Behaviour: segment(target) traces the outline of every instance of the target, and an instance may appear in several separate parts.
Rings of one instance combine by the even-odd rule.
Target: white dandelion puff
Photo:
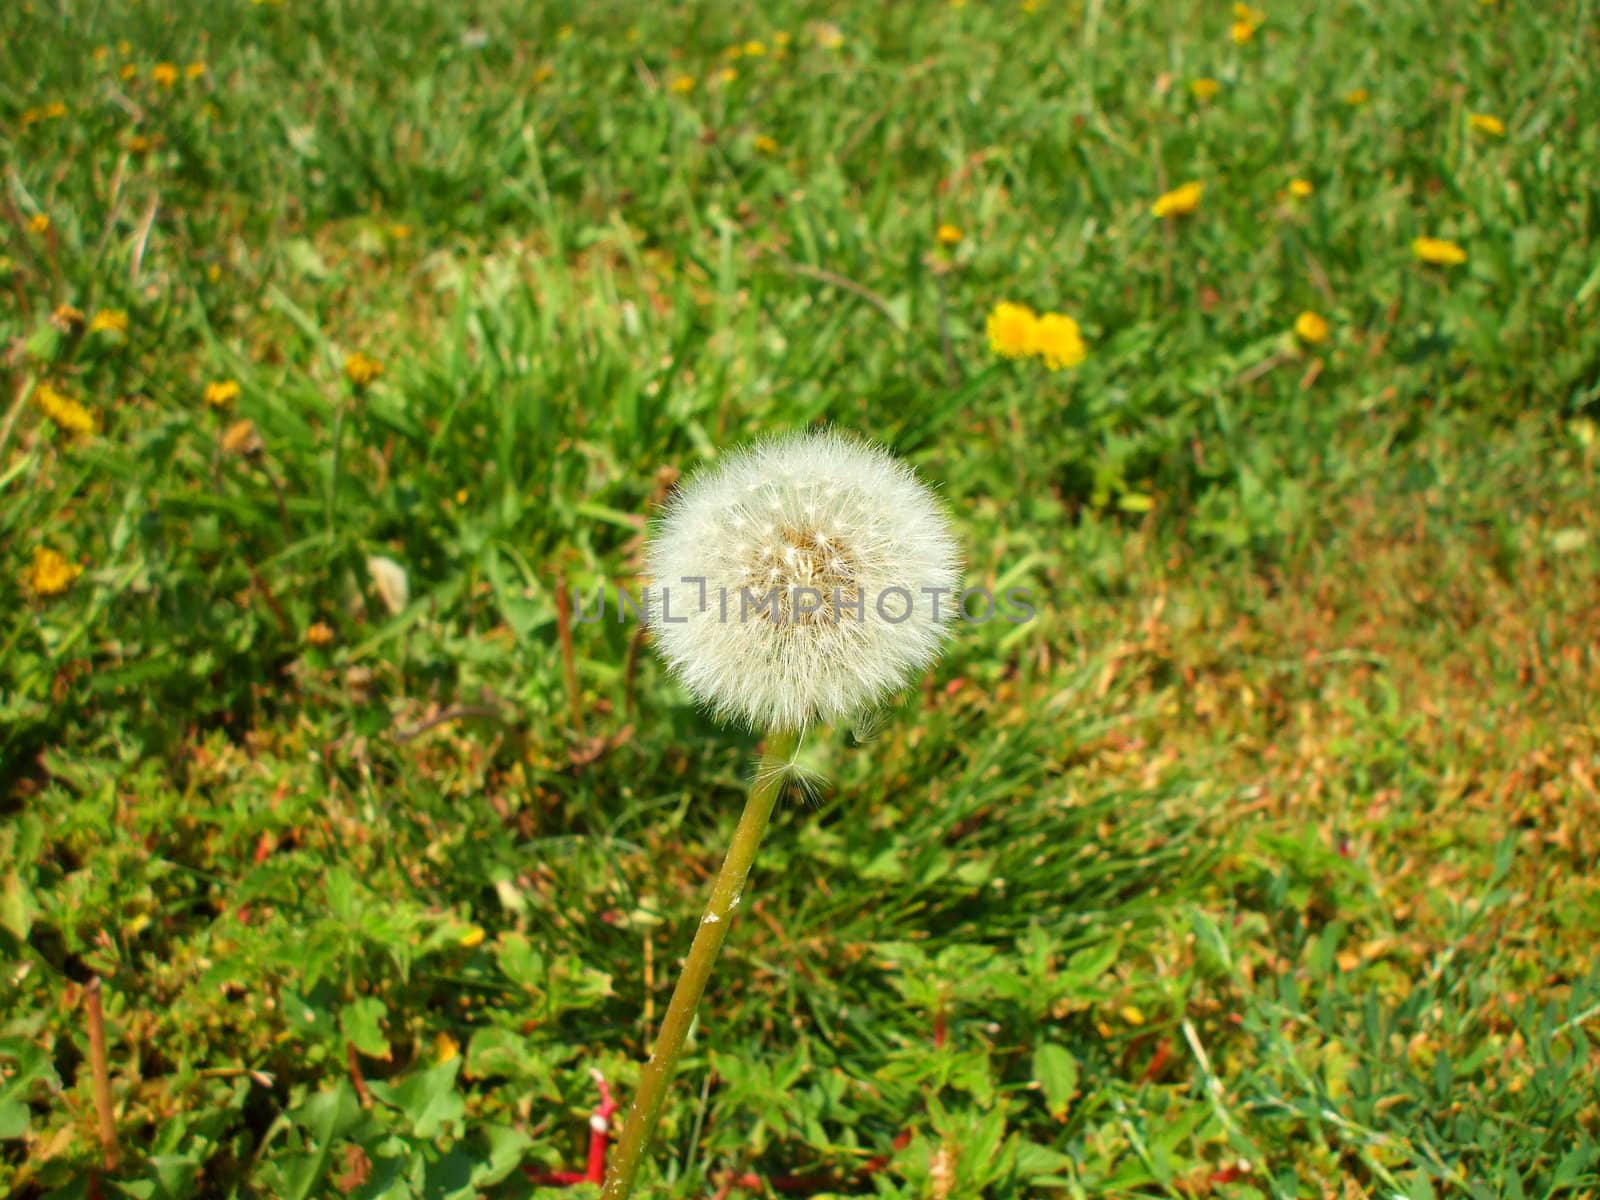
[[[762,730],[794,730],[856,716],[915,678],[936,658],[959,610],[960,563],[956,541],[937,498],[910,467],[878,447],[834,432],[810,432],[754,443],[691,478],[669,503],[648,538],[647,563],[651,587],[646,613],[659,650],[679,679],[720,717],[737,719]]]

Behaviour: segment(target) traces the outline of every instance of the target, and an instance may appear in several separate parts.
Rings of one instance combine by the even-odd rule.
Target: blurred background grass
[[[517,1195],[538,1189],[517,1168],[581,1163],[596,1070],[627,1092],[734,814],[753,746],[694,711],[622,622],[578,626],[576,706],[557,654],[557,587],[635,586],[643,521],[679,475],[748,436],[827,420],[884,441],[938,483],[962,532],[972,586],[1033,588],[1038,620],[965,627],[934,675],[863,742],[839,730],[811,748],[828,794],[787,808],[767,844],[665,1121],[659,1193],[710,1196],[731,1170],[816,1175],[880,1195],[1585,1195],[1600,1186],[1596,1093],[1596,424],[1600,379],[1596,18],[1589,2],[1142,6],[1109,0],[883,6],[527,7],[505,3],[31,4],[3,10],[0,479],[0,1182],[23,1195]],[[1073,315],[1090,349],[1072,372],[991,356],[983,318],[1002,299]],[[100,1183],[82,992],[102,979],[121,1166]],[[1194,213],[1158,220],[1155,198],[1189,180],[1205,184]],[[1429,267],[1411,249],[1420,235],[1454,241],[1466,262]],[[1325,339],[1290,332],[1304,311],[1326,319]]]

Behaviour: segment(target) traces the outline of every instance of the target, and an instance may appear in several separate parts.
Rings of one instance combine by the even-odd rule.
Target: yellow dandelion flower
[[[1257,32],[1258,27],[1254,22],[1240,20],[1233,22],[1230,28],[1230,35],[1234,44],[1242,46],[1250,42]]]
[[[138,76],[138,67],[132,63],[125,63],[119,70],[119,77],[125,81],[132,81]]]
[[[1198,207],[1203,196],[1204,184],[1197,181],[1190,181],[1158,197],[1151,207],[1151,214],[1158,218],[1169,218],[1192,214]]]
[[[103,332],[126,335],[129,328],[129,318],[126,311],[118,309],[103,309],[95,312],[89,322],[87,331],[91,334]]]
[[[30,217],[28,223],[29,228],[33,233],[42,234],[49,230],[51,222],[48,214],[38,213]]]
[[[1491,115],[1482,113],[1469,113],[1468,120],[1471,128],[1484,134],[1496,137],[1503,137],[1506,131],[1504,123],[1499,119]]]
[[[82,310],[72,305],[63,303],[54,310],[49,318],[50,324],[62,332],[67,333],[74,332],[83,328],[86,318]]]
[[[26,584],[33,593],[41,597],[51,597],[64,593],[81,574],[83,570],[82,566],[69,560],[53,548],[42,546],[35,547],[32,562],[25,574]]]
[[[773,36],[773,40],[775,45],[780,48],[788,47],[792,39],[790,33],[786,31],[778,31]]]
[[[738,60],[743,54],[743,47],[737,44],[726,47],[723,53],[724,57],[731,61]]]
[[[732,67],[724,67],[717,72],[717,79],[724,85],[730,85],[738,79],[738,71]]]
[[[692,92],[696,85],[695,77],[685,74],[680,74],[672,79],[669,85],[669,90],[675,94],[686,95]]]
[[[345,357],[343,367],[346,377],[357,390],[364,390],[383,375],[384,368],[382,363],[358,350]]]
[[[779,148],[778,142],[769,135],[762,134],[756,136],[753,140],[753,147],[757,152],[765,154],[775,154]]]
[[[1039,0],[1022,0],[1021,8],[1024,13],[1031,14],[1037,12],[1039,5]]]
[[[569,24],[565,24],[558,28],[556,37],[558,41],[565,41],[570,39],[574,34],[574,27]]]
[[[1365,105],[1370,99],[1370,91],[1364,87],[1357,87],[1346,92],[1343,96],[1344,103],[1352,107],[1359,107]]]
[[[133,134],[128,137],[127,146],[130,153],[142,155],[148,152],[154,145],[150,137],[140,134]]]
[[[1412,242],[1413,253],[1420,261],[1432,265],[1451,266],[1464,264],[1467,260],[1466,251],[1458,244],[1452,241],[1422,235]]]
[[[996,304],[986,320],[986,331],[991,351],[1000,356],[1013,359],[1026,356],[1034,352],[1036,329],[1039,319],[1033,310],[1025,305],[1008,302],[1001,302]]]
[[[152,81],[162,87],[169,88],[176,84],[179,78],[179,71],[175,64],[167,62],[157,63],[152,69],[151,74]]]
[[[207,383],[203,393],[203,402],[208,407],[219,410],[228,408],[240,397],[241,389],[237,381],[229,379]]]
[[[132,50],[132,46],[130,41],[124,39],[118,41],[116,48],[118,55],[125,58],[131,54]]]
[[[1266,13],[1262,10],[1256,9],[1246,3],[1235,3],[1232,7],[1233,18],[1237,21],[1249,22],[1258,26],[1266,21]]]
[[[748,57],[762,57],[766,55],[767,51],[766,45],[761,40],[753,39],[743,44],[743,54]]]
[[[109,57],[110,51],[110,47],[106,46],[97,46],[92,52],[92,60],[98,63],[103,62]]]
[[[77,437],[86,437],[96,432],[94,415],[84,406],[47,383],[41,382],[34,391],[33,399],[42,412],[59,428]]]
[[[386,223],[382,230],[391,239],[397,241],[403,241],[408,239],[412,236],[413,230],[408,224],[396,222]]]
[[[185,75],[189,80],[197,79],[203,76],[207,73],[207,64],[200,61],[196,61],[188,63],[184,70]]]
[[[1048,311],[1035,322],[1032,352],[1041,358],[1048,369],[1053,371],[1074,368],[1086,358],[1086,347],[1078,324],[1072,317]]]
[[[960,244],[963,239],[963,231],[958,227],[949,223],[941,223],[936,230],[936,239],[941,246],[948,248],[952,248]]]
[[[1215,98],[1220,92],[1222,86],[1215,78],[1203,77],[1191,81],[1189,87],[1192,94],[1201,101],[1208,101]]]
[[[465,948],[473,948],[483,943],[487,934],[481,927],[474,925],[469,927],[459,936],[459,944]]]
[[[1330,327],[1327,320],[1315,312],[1303,311],[1296,318],[1293,326],[1294,332],[1301,340],[1308,344],[1319,344],[1325,341],[1329,335]]]
[[[445,1062],[455,1059],[459,1054],[461,1044],[447,1032],[441,1032],[435,1037],[433,1045],[434,1056],[437,1062]]]
[[[308,643],[316,647],[324,647],[332,643],[334,639],[334,631],[328,624],[319,620],[310,625],[306,630],[305,638]]]
[[[1288,193],[1295,198],[1303,199],[1312,195],[1314,190],[1312,183],[1304,179],[1298,178],[1291,180],[1288,185]]]
[[[533,74],[533,81],[535,85],[546,83],[554,77],[555,73],[554,67],[547,63],[538,65]]]

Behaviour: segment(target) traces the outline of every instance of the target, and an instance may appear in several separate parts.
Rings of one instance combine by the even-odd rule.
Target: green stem
[[[799,741],[796,733],[770,733],[745,806],[669,1004],[650,1057],[641,1069],[639,1082],[609,1167],[601,1200],[625,1200],[631,1194],[642,1159],[657,1122],[688,1033],[781,788],[785,769]]]
[[[348,401],[341,401],[336,411],[333,433],[332,455],[325,504],[325,522],[331,534],[333,528],[336,508],[338,482],[342,464],[343,445],[346,416],[349,405]]]

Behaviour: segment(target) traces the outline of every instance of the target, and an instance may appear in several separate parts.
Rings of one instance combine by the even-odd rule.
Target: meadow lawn
[[[827,422],[885,443],[937,486],[959,531],[971,586],[1032,589],[1035,620],[961,625],[939,666],[870,730],[816,730],[805,754],[828,787],[782,805],[710,988],[640,1194],[699,1199],[808,1177],[807,1192],[906,1197],[1571,1197],[1600,1195],[1600,488],[1600,16],[1591,0],[1341,0],[1319,5],[1070,0],[734,5],[12,0],[0,16],[0,1189],[25,1197],[593,1196],[541,1185],[540,1172],[582,1171],[599,1076],[626,1099],[740,805],[756,739],[711,721],[664,672],[635,621],[573,625],[570,672],[558,637],[561,589],[638,588],[644,524],[681,475],[750,437]],[[103,1006],[104,1086],[94,1074],[93,1004]]]

